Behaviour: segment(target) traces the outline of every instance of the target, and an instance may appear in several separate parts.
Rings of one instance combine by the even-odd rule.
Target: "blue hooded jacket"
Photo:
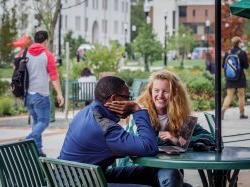
[[[69,126],[59,158],[65,160],[75,161],[78,162],[100,165],[104,170],[113,163],[115,159],[127,156],[155,156],[158,151],[156,135],[151,125],[150,119],[147,110],[140,110],[132,114],[137,126],[138,135],[134,135],[127,132],[117,123],[120,119],[112,112],[107,109],[100,102],[96,101],[90,105],[81,110],[74,118]]]

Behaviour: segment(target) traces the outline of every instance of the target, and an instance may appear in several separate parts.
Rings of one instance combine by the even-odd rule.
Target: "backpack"
[[[241,68],[241,67],[238,55],[239,55],[241,51],[240,50],[235,53],[237,54],[233,54],[230,50],[228,55],[225,60],[224,65],[224,74],[226,79],[229,80],[238,80],[240,76]]]
[[[12,77],[10,87],[11,85],[11,90],[14,96],[21,98],[24,98],[26,95],[28,88],[29,84],[29,80],[28,71],[26,65],[29,59],[26,57],[27,51],[27,49],[25,49],[22,56],[14,59],[14,71]]]

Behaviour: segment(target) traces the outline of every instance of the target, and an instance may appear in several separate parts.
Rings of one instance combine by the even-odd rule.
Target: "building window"
[[[81,29],[81,17],[80,16],[76,16],[75,19],[75,29],[76,31],[80,31]]]
[[[122,3],[122,12],[125,12],[125,4],[123,0]]]
[[[104,19],[102,21],[102,32],[106,34],[107,32],[107,21],[108,20]]]
[[[179,17],[186,17],[187,15],[187,7],[185,6],[179,6]]]
[[[175,32],[176,26],[176,11],[173,11],[172,13],[173,15],[173,19],[172,17],[173,21],[172,19],[173,25],[173,29]]]
[[[114,21],[114,34],[118,34],[118,21],[116,21],[118,20]]]
[[[88,7],[88,0],[85,0],[85,7]]]
[[[88,31],[88,18],[86,16],[84,26],[85,33],[86,32]]]
[[[119,5],[118,4],[118,0],[114,0],[114,10],[117,11],[118,11],[118,7]]]
[[[121,26],[121,30],[122,28],[121,33],[124,34],[124,28],[125,30],[124,23],[122,21]]]
[[[103,0],[102,3],[103,3],[102,6],[104,10],[107,10],[108,6],[108,1],[107,0]]]
[[[192,13],[193,17],[197,16],[196,15],[196,10],[193,10]]]
[[[64,20],[65,22],[64,27],[66,31],[68,27],[68,16],[66,14]]]
[[[98,9],[98,0],[93,0],[92,2],[93,4],[92,5],[93,9]]]
[[[208,17],[208,10],[206,8],[205,13],[205,17]]]
[[[127,14],[128,10],[128,2],[126,0],[125,5],[125,11]]]

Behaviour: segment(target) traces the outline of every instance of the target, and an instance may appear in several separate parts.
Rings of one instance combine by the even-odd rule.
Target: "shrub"
[[[118,66],[118,62],[122,57],[124,53],[124,48],[122,47],[118,44],[114,42],[112,42],[110,47],[103,46],[99,45],[95,45],[95,49],[87,51],[86,54],[86,60],[84,63],[90,67],[95,73],[99,75],[100,72],[117,72]]]
[[[0,116],[10,115],[14,113],[14,102],[11,98],[7,97],[2,98],[4,97],[0,98]]]
[[[203,76],[199,76],[192,79],[187,85],[188,89],[190,94],[193,94],[197,96],[203,97],[204,99],[213,97],[214,95],[214,87],[212,82]]]
[[[15,115],[25,113],[27,112],[26,108],[25,108],[22,100],[18,99],[13,100],[13,98],[11,97],[0,97],[0,116],[13,115]]]
[[[0,96],[6,95],[7,94],[9,90],[9,85],[11,84],[7,81],[4,81],[0,80]]]
[[[76,80],[77,79],[81,77],[80,74],[82,70],[86,67],[87,67],[87,64],[84,62],[78,62],[74,61],[72,64],[71,68],[71,72],[70,79]]]
[[[197,111],[201,111],[208,110],[214,107],[214,100],[206,100],[202,98],[200,98],[192,101],[193,107],[194,110]]]
[[[125,80],[125,82],[129,85],[127,86],[131,86],[133,82],[134,79],[148,79],[150,75],[150,73],[149,72],[139,71],[124,70],[120,72],[116,74],[116,75],[124,80]]]

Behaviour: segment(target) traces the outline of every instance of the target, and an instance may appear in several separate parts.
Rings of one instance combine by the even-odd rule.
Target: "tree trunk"
[[[61,0],[57,0],[56,4],[56,8],[52,18],[49,30],[48,30],[50,38],[49,39],[49,48],[52,52],[53,51],[54,37],[55,30],[58,19],[59,18],[62,6],[61,4]]]
[[[149,72],[149,68],[148,59],[148,55],[144,55],[144,68],[146,72]]]
[[[181,68],[184,68],[184,52],[181,56]]]

